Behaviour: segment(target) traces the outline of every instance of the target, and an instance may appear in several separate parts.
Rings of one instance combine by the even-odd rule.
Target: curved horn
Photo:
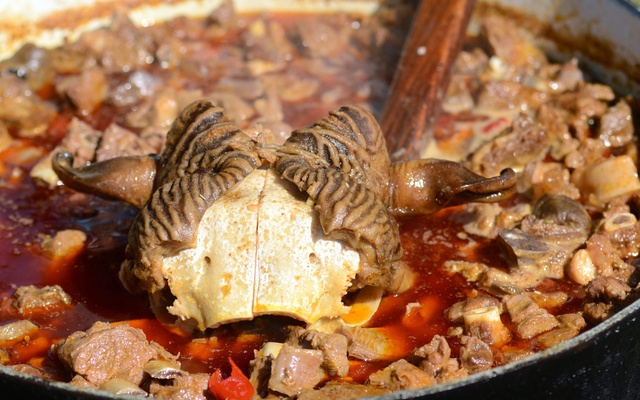
[[[120,157],[107,160],[78,168],[73,168],[73,157],[69,152],[63,151],[55,154],[52,160],[52,166],[54,171],[65,185],[74,190],[99,196],[106,199],[123,201],[140,209],[152,195],[154,187],[154,181],[158,166],[158,157],[154,155]]]
[[[514,193],[517,179],[515,172],[510,169],[503,170],[500,175],[490,178],[486,178],[471,171],[459,163],[451,161],[431,159],[424,159],[397,163],[392,165],[391,169],[390,196],[390,208],[395,215],[421,215],[434,213],[446,207],[472,202],[496,202],[508,198]]]

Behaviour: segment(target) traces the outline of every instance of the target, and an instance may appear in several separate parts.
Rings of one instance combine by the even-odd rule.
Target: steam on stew
[[[431,144],[423,156],[459,160],[475,173],[489,178],[510,167],[518,173],[517,193],[505,202],[454,206],[430,216],[399,220],[403,260],[415,278],[412,286],[400,293],[381,296],[380,291],[350,293],[341,300],[352,309],[343,317],[306,324],[290,317],[266,315],[201,331],[188,324],[175,324],[153,314],[147,297],[128,293],[117,278],[136,209],[60,186],[50,159],[62,149],[73,154],[75,167],[119,157],[162,153],[167,130],[183,108],[204,97],[221,107],[248,134],[282,143],[293,129],[310,125],[344,104],[359,104],[379,116],[411,13],[409,8],[383,8],[372,17],[345,15],[237,15],[228,2],[204,20],[179,19],[160,25],[137,29],[123,14],[116,15],[109,28],[83,34],[78,41],[50,51],[27,44],[10,59],[0,62],[0,259],[0,361],[7,367],[46,378],[117,393],[198,398],[295,397],[299,398],[358,397],[432,385],[516,361],[568,339],[606,319],[637,297],[636,257],[640,246],[640,189],[631,100],[618,98],[608,86],[590,82],[575,60],[554,64],[522,36],[510,21],[496,14],[484,17],[480,37],[471,40],[459,56]]]

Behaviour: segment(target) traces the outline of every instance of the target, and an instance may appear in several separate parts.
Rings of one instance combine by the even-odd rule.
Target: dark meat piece
[[[602,231],[609,239],[615,251],[620,258],[627,258],[637,255],[640,250],[640,224],[636,222],[636,218],[633,214],[625,213],[618,213],[605,220],[602,227]]]
[[[617,147],[622,146],[630,142],[634,137],[633,132],[634,132],[631,114],[631,108],[623,99],[615,105],[609,108],[600,119],[600,125],[598,133],[598,137],[605,142],[607,146]]]
[[[374,386],[332,381],[318,390],[308,389],[303,390],[297,397],[298,400],[335,400],[352,399],[382,395],[392,392],[390,389],[382,388]]]
[[[25,81],[12,74],[7,74],[0,76],[0,113],[0,120],[5,122],[8,127],[17,127],[20,135],[28,137],[44,134],[47,126],[55,117],[56,113],[54,107],[43,100],[33,92]]]
[[[147,341],[143,331],[125,323],[114,325],[103,322],[97,322],[85,332],[79,331],[74,333],[54,346],[53,352],[68,369],[83,376],[88,381],[98,386],[114,378],[122,378],[139,385],[144,377],[143,367],[149,361],[155,359],[172,360],[176,358],[156,343]]]
[[[478,98],[478,107],[491,110],[502,111],[516,110],[529,111],[537,110],[543,104],[549,100],[549,95],[545,93],[517,82],[503,81],[491,81],[483,86]]]
[[[507,70],[504,78],[516,81],[521,81],[524,77],[535,74],[540,68],[548,63],[547,59],[544,53],[521,35],[514,20],[494,14],[496,15],[490,15],[483,19],[481,29],[482,36],[485,37],[489,44],[493,53],[504,63]]]
[[[340,51],[345,48],[345,41],[348,36],[342,32],[343,25],[341,26],[339,17],[335,17],[334,19],[327,22],[315,20],[309,23],[296,23],[293,28],[292,34],[293,42],[298,48],[300,53],[311,58],[329,58],[333,57]]]
[[[511,130],[491,141],[481,146],[470,156],[470,170],[485,176],[494,176],[506,168],[512,167],[520,169],[529,163],[543,158],[547,152],[549,145],[548,132],[534,122],[531,117],[521,115],[513,121]]]
[[[290,396],[296,395],[304,389],[310,389],[314,387],[326,377],[326,375],[322,367],[324,361],[324,357],[321,350],[303,349],[284,344],[273,362],[269,382],[269,389]]]
[[[625,300],[631,291],[631,288],[624,282],[612,277],[596,277],[586,286],[586,292],[589,300],[602,300],[608,302],[616,300],[618,301]]]
[[[616,278],[626,282],[636,269],[622,259],[619,250],[614,243],[610,234],[602,233],[595,233],[586,241],[586,249],[590,258],[596,269],[596,275],[600,276]],[[614,233],[614,236],[622,235],[625,233],[621,232],[619,233]],[[637,241],[638,236],[634,234]],[[623,228],[618,231],[624,231]]]
[[[408,359],[412,364],[419,365],[422,370],[435,377],[436,381],[440,383],[463,377],[468,374],[466,370],[461,368],[457,359],[451,357],[451,350],[448,343],[445,338],[439,335],[435,335],[430,343],[414,350]]]
[[[251,373],[249,378],[252,385],[255,389],[257,395],[263,398],[267,396],[269,388],[268,385],[274,358],[273,355],[267,355],[265,356],[258,352],[254,352],[255,358],[250,361]]]
[[[135,71],[128,75],[126,80],[111,89],[108,96],[108,101],[117,107],[129,107],[138,105],[146,98],[152,96],[161,85],[161,81],[157,76],[145,71]]]
[[[308,348],[322,351],[324,357],[323,366],[330,376],[338,376],[343,377],[347,375],[349,370],[349,362],[347,357],[348,341],[344,335],[324,333],[316,330],[307,330],[298,326],[292,326],[290,329],[290,336],[286,343],[293,346],[297,345],[303,348]]]
[[[112,22],[108,28],[85,32],[79,37],[78,41],[68,46],[72,51],[86,54],[97,61],[105,73],[117,73],[126,72],[138,69],[144,69],[154,60],[155,50],[157,45],[151,36],[143,30],[137,29],[125,13],[116,13]]]
[[[388,359],[392,351],[393,342],[382,332],[373,328],[363,328],[359,326],[353,327],[345,326],[341,328],[339,333],[347,337],[348,341],[348,356],[366,361]]]
[[[34,309],[43,308],[60,305],[58,306],[70,305],[72,301],[71,297],[58,285],[48,286],[40,288],[33,285],[19,287],[13,294],[15,299],[12,304],[21,314]]]
[[[470,374],[489,369],[493,366],[494,356],[491,349],[488,344],[477,338],[469,336],[463,336],[462,341],[463,347],[460,348],[460,362],[462,367]]]
[[[114,123],[108,126],[103,135],[99,146],[96,151],[96,161],[101,161],[123,156],[140,156],[155,153],[156,149],[139,136],[129,130],[125,129]]]
[[[618,308],[611,303],[597,302],[591,302],[585,304],[583,308],[585,318],[590,322],[594,324],[597,324],[606,320],[618,311]]]
[[[586,323],[583,317],[578,313],[574,313],[572,314],[564,314],[557,317],[559,323],[559,327],[548,332],[542,334],[537,337],[538,341],[548,348],[572,338],[579,334],[582,328],[586,327]]]
[[[398,390],[410,389],[430,386],[437,383],[435,379],[432,375],[413,365],[404,359],[400,359],[387,367],[370,375],[368,382],[369,385],[380,388],[389,389],[393,391]]]
[[[107,78],[103,70],[97,67],[87,69],[78,75],[72,75],[60,77],[56,82],[56,90],[61,97],[66,97],[83,115],[87,115],[93,112],[106,99],[108,90]]]
[[[510,315],[512,320],[516,325],[516,331],[519,336],[524,339],[529,339],[539,334],[550,330],[558,326],[558,322],[555,317],[544,309],[539,307],[528,295],[524,294],[508,295],[503,298],[503,303],[506,307]]]
[[[154,382],[150,385],[149,392],[154,397],[173,400],[205,400],[210,398],[208,395],[208,383],[210,374],[206,373],[197,373],[193,374],[184,374],[172,380],[170,385],[162,384]]]

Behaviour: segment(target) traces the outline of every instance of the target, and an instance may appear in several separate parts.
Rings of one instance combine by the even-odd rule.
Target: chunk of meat
[[[631,114],[631,108],[623,99],[608,109],[600,118],[600,125],[598,133],[598,137],[608,146],[619,147],[628,143],[634,138],[634,132]]]
[[[149,361],[155,359],[163,359],[172,360],[176,358],[156,343],[147,341],[145,334],[141,330],[124,323],[114,325],[104,322],[97,322],[85,332],[78,331],[56,344],[53,348],[53,352],[62,363],[70,370],[81,375],[88,381],[98,386],[112,379],[117,378],[125,379],[137,385],[142,382],[144,375],[143,366]]]
[[[465,369],[461,368],[457,359],[451,357],[451,350],[447,341],[443,336],[435,335],[429,343],[418,348],[413,351],[408,359],[413,364],[419,365],[420,368],[435,378],[438,383],[445,382],[466,376],[468,373]]]
[[[325,378],[326,375],[322,367],[324,360],[323,351],[310,349],[302,349],[284,344],[272,364],[271,374],[268,385],[270,390],[290,396],[298,395],[303,389],[311,389]]]
[[[413,365],[404,359],[400,359],[387,367],[370,375],[367,382],[369,385],[380,388],[389,389],[393,391],[400,390],[417,388],[430,386],[435,384],[436,380],[432,375]]]
[[[106,129],[101,139],[96,151],[96,161],[101,161],[110,159],[121,156],[139,156],[155,153],[156,149],[151,145],[146,142],[143,138],[124,128],[112,122]]]
[[[557,318],[560,324],[558,328],[552,330],[539,335],[537,338],[538,341],[548,348],[556,345],[574,337],[579,334],[581,329],[585,327],[586,323],[583,317],[578,313],[574,313],[572,314],[566,314],[558,316]]]
[[[383,332],[374,328],[369,328],[344,326],[340,328],[339,332],[347,337],[348,341],[348,356],[366,361],[389,359],[394,355],[394,345],[392,340]]]
[[[586,292],[589,299],[594,300],[601,300],[609,302],[615,300],[620,301],[625,300],[632,290],[626,283],[618,279],[611,277],[597,277],[591,281],[590,281],[586,288]]]
[[[532,75],[548,62],[545,54],[522,35],[521,35],[517,25],[513,20],[497,15],[491,15],[483,19],[481,29],[481,33],[487,40],[491,48],[492,53],[500,59],[506,66],[506,70],[503,78],[508,80],[520,81],[524,76]]]
[[[513,121],[512,129],[493,140],[479,147],[470,157],[470,170],[484,176],[493,176],[499,174],[503,170],[510,167],[516,170],[522,170],[526,164],[543,158],[549,147],[548,133],[534,122],[530,116],[521,115]]]
[[[106,99],[108,90],[107,78],[104,72],[101,68],[94,66],[77,75],[70,75],[59,78],[56,82],[56,89],[59,95],[67,97],[70,101],[82,114],[87,115],[93,112]]]
[[[157,381],[152,382],[149,388],[149,394],[158,398],[173,400],[202,400],[211,399],[208,395],[208,383],[210,374],[206,373],[196,373],[192,374],[185,374],[177,377],[171,380],[170,384],[161,384]]]
[[[40,288],[33,285],[19,287],[14,293],[14,300],[12,304],[18,311],[21,314],[35,309],[56,306],[63,306],[70,305],[72,301],[71,297],[58,285],[48,286]]]
[[[610,277],[616,278],[626,282],[635,270],[635,268],[624,261],[615,247],[609,235],[602,233],[595,233],[586,241],[586,247],[589,257],[595,268],[597,276]]]
[[[74,229],[68,229],[57,232],[54,237],[46,236],[45,237],[42,242],[42,248],[45,254],[55,260],[76,255],[84,246],[87,239],[86,233],[82,231]]]
[[[502,322],[500,318],[502,305],[498,299],[485,295],[481,295],[467,299],[464,301],[456,303],[447,310],[447,317],[453,322],[459,323],[464,322],[465,328],[465,332],[470,335],[478,338],[493,346],[500,346],[511,339],[511,335],[508,329]]]
[[[460,362],[462,367],[471,374],[489,369],[493,366],[494,356],[492,351],[488,344],[477,338],[470,336],[463,336],[461,341],[463,345],[460,349]]]
[[[539,334],[550,330],[558,326],[558,322],[554,316],[544,309],[539,307],[525,292],[521,294],[511,295],[503,297],[503,303],[508,311],[512,321],[516,324],[516,331],[519,337],[525,339],[529,339]]]
[[[12,343],[17,341],[22,340],[34,334],[39,330],[39,326],[28,320],[25,319],[6,323],[0,326],[0,345],[5,346]]]
[[[298,345],[304,348],[310,348],[322,351],[324,359],[323,362],[323,367],[330,376],[338,376],[343,377],[347,375],[349,370],[349,361],[347,356],[348,342],[347,338],[343,335],[335,333],[333,334],[326,333],[311,329],[310,331],[298,326],[292,326],[290,329],[291,334],[286,343],[294,346]]]
[[[0,78],[0,109],[0,120],[10,127],[17,127],[18,131],[21,136],[29,137],[38,136],[44,134],[48,125],[55,117],[55,110],[53,106],[43,100],[38,96],[29,88],[28,83],[13,74],[3,74]]]
[[[517,110],[520,111],[533,111],[537,109],[549,99],[549,95],[534,88],[525,86],[519,82],[505,81],[491,81],[482,87],[481,91],[478,98],[478,107],[490,110],[507,111]]]

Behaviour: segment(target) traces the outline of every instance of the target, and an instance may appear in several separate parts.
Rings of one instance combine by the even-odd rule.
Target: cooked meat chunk
[[[19,320],[12,322],[6,323],[0,326],[0,345],[6,345],[12,342],[22,340],[37,332],[40,328],[32,322],[28,320]]]
[[[157,151],[153,146],[147,143],[144,139],[130,131],[121,127],[116,124],[110,124],[105,131],[96,152],[96,161],[101,161],[125,155],[126,156],[146,155]]]
[[[512,130],[483,145],[475,151],[471,157],[470,164],[471,170],[484,176],[494,176],[504,169],[510,167],[520,171],[528,163],[542,159],[549,147],[548,133],[535,123],[531,117],[523,114],[513,121]]]
[[[600,276],[617,278],[623,281],[627,281],[636,268],[627,263],[621,258],[610,237],[604,233],[595,233],[586,241],[586,249],[589,257],[595,268],[595,275]]]
[[[511,295],[503,297],[503,303],[508,311],[512,321],[516,324],[516,331],[519,337],[525,339],[529,339],[539,334],[550,330],[558,326],[558,322],[555,317],[544,309],[539,307],[526,293],[521,294]]]
[[[286,342],[293,346],[297,345],[306,348],[321,350],[324,358],[323,367],[330,376],[346,376],[349,370],[349,362],[347,356],[348,342],[346,336],[339,334],[331,334],[325,333],[315,330],[307,330],[298,326],[289,327],[291,332],[290,338]]]
[[[171,380],[171,384],[161,384],[154,382],[150,385],[149,392],[154,397],[172,400],[205,400],[211,398],[208,395],[208,383],[210,374],[206,373],[196,373],[192,374],[185,374]]]
[[[93,384],[88,381],[81,375],[75,375],[71,380],[69,383],[74,386],[84,388],[97,389],[97,386]]]
[[[48,125],[55,117],[55,110],[53,106],[40,98],[34,91],[29,88],[28,83],[14,74],[3,74],[0,77],[0,108],[0,121],[2,121],[9,127],[16,127],[20,135],[27,137],[39,136],[45,133]]]
[[[358,326],[354,327],[345,326],[340,329],[340,333],[346,336],[348,340],[348,356],[366,361],[374,360],[388,359],[393,353],[393,341],[387,337],[385,333],[374,328],[363,328]]]
[[[458,360],[451,357],[451,350],[447,341],[443,336],[435,335],[431,342],[414,350],[408,359],[412,363],[418,365],[423,370],[435,378],[438,383],[444,382],[463,377],[468,374],[466,370],[460,367]]]
[[[493,366],[494,356],[492,351],[488,344],[477,338],[469,336],[462,336],[462,342],[463,346],[460,349],[460,362],[462,367],[469,373],[474,373],[489,369]]]
[[[21,314],[34,309],[60,305],[70,305],[72,301],[71,297],[58,285],[48,286],[40,288],[33,285],[19,287],[14,293],[14,300],[12,304]]]
[[[93,112],[106,98],[108,89],[107,82],[107,78],[104,72],[101,68],[94,66],[77,75],[63,76],[56,81],[56,88],[60,96],[66,96],[75,107],[83,114],[87,115]]]
[[[524,111],[530,109],[535,110],[542,104],[549,99],[549,95],[532,87],[528,87],[518,82],[506,81],[492,81],[484,85],[478,97],[478,107],[495,110],[507,111],[512,110],[519,110]]]
[[[284,344],[272,364],[271,375],[269,381],[269,389],[288,396],[293,396],[298,394],[304,389],[311,389],[325,378],[326,375],[322,367],[324,361],[324,357],[321,350],[303,349]]]
[[[57,232],[53,237],[45,236],[42,242],[42,248],[45,254],[55,260],[73,256],[79,252],[84,246],[87,239],[86,233],[82,231],[74,229],[68,229]]]
[[[506,69],[505,74],[505,79],[511,79],[515,81],[521,80],[525,75],[532,75],[543,66],[547,64],[547,59],[544,53],[521,35],[516,24],[513,20],[495,15],[491,15],[486,17],[482,22],[482,33],[489,43],[492,51],[504,64]]]
[[[600,118],[600,125],[598,134],[600,139],[608,146],[618,147],[627,144],[634,138],[633,131],[633,126],[630,107],[623,99],[608,109]]]
[[[631,291],[631,288],[624,282],[612,277],[597,277],[587,284],[586,291],[589,299],[596,300],[611,301],[616,300],[618,301],[625,300]]]
[[[98,386],[114,378],[123,378],[137,385],[142,382],[144,375],[143,368],[146,363],[153,359],[174,359],[176,358],[155,342],[149,342],[142,331],[125,323],[119,324],[111,324],[103,322],[97,322],[85,332],[79,331],[74,333],[54,346],[53,352],[68,369],[83,376],[88,381]]]
[[[375,387],[394,390],[400,390],[417,388],[430,386],[436,383],[435,379],[432,375],[413,365],[404,359],[400,359],[387,367],[370,375],[368,380],[368,384]]]

